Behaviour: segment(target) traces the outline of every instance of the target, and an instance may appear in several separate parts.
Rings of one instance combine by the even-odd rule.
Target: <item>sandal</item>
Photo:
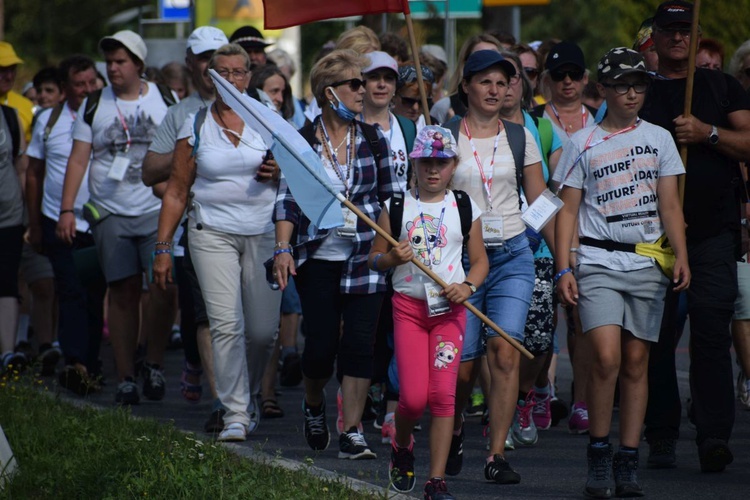
[[[262,416],[264,419],[279,418],[283,417],[284,413],[282,409],[279,405],[277,399],[270,398],[262,401]]]
[[[203,389],[201,384],[195,384],[188,382],[188,377],[201,377],[203,373],[202,368],[195,368],[185,360],[180,383],[181,387],[181,393],[186,400],[191,403],[197,403],[201,398]]]

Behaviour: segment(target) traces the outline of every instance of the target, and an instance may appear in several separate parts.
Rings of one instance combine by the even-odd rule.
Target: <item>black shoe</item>
[[[445,473],[450,476],[456,476],[462,471],[463,457],[464,429],[463,423],[459,435],[453,434],[450,448],[445,470]]]
[[[302,406],[304,417],[304,436],[309,446],[314,450],[320,451],[327,449],[330,442],[330,432],[326,421],[325,406],[325,398],[319,409],[315,410],[307,405],[303,397],[303,402]]]
[[[288,354],[283,360],[280,372],[280,385],[286,387],[294,387],[300,384],[303,377],[301,367],[301,359],[298,353]]]
[[[25,370],[29,363],[28,358],[21,352],[15,352],[13,353],[8,353],[3,359],[2,366],[0,370],[0,373],[5,374],[14,372],[19,374]]]
[[[724,471],[727,465],[731,464],[733,460],[733,455],[725,440],[714,438],[708,438],[701,443],[698,447],[699,458],[701,471],[707,473]]]
[[[520,483],[521,477],[516,471],[512,469],[510,465],[503,457],[498,454],[496,454],[490,462],[486,463],[484,471],[486,480],[489,481],[493,481],[498,484],[516,484]]]
[[[555,398],[550,401],[551,419],[551,427],[557,426],[559,422],[567,417],[569,413],[568,406],[566,402],[558,398]]]
[[[71,391],[76,394],[83,397],[91,393],[98,392],[101,388],[98,383],[84,372],[80,370],[74,365],[66,365],[60,373],[58,377],[58,382],[60,386]]]
[[[361,418],[361,422],[371,422],[376,420],[377,418],[379,406],[375,401],[371,393],[368,392],[365,402],[365,406]]]
[[[414,464],[415,458],[413,452],[413,439],[409,447],[404,448],[395,446],[395,440],[391,447],[391,459],[389,463],[389,472],[392,488],[399,492],[406,493],[412,491],[416,482],[414,471]]]
[[[343,433],[339,436],[339,442],[340,450],[337,458],[354,460],[369,459],[374,459],[378,456],[369,449],[363,434],[360,433],[357,427],[353,426],[347,431]]]
[[[424,500],[455,500],[455,497],[449,493],[445,480],[439,477],[433,477],[425,484],[424,491]]]
[[[378,406],[378,413],[376,418],[373,423],[373,427],[378,430],[381,430],[387,413],[387,401],[383,397]]]
[[[139,403],[139,398],[137,386],[131,378],[127,378],[118,385],[116,394],[115,403],[122,405],[135,405]]]
[[[204,432],[211,434],[217,434],[221,432],[224,427],[224,423],[223,418],[227,411],[223,408],[218,409],[213,411],[204,425]]]
[[[649,442],[649,455],[647,461],[647,468],[654,469],[664,469],[676,467],[676,439],[655,439]]]
[[[612,448],[611,443],[601,447],[589,444],[587,450],[588,475],[584,491],[585,496],[589,498],[606,499],[611,498],[612,490]]]
[[[644,496],[644,492],[638,482],[637,473],[639,459],[638,452],[636,451],[632,453],[619,452],[614,455],[612,463],[614,477],[616,485],[615,492],[615,496],[620,498],[639,497]]]
[[[41,363],[41,376],[51,376],[55,374],[56,367],[62,355],[60,349],[49,344],[40,347],[40,350],[38,358]]]
[[[157,401],[162,400],[165,395],[165,389],[166,381],[162,370],[158,365],[154,365],[144,362],[143,367],[142,375],[144,379],[143,388],[144,397],[150,400]]]

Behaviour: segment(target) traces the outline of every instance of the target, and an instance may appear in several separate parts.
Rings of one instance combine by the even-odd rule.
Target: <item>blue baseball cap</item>
[[[475,74],[494,66],[498,66],[510,77],[516,74],[516,70],[512,63],[504,58],[501,54],[493,50],[480,50],[471,54],[466,61],[463,71],[463,78],[468,80]]]

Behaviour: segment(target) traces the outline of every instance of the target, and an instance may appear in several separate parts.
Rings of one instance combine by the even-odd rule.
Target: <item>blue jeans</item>
[[[526,235],[521,234],[506,241],[502,247],[487,249],[490,269],[486,280],[468,300],[473,305],[486,315],[509,335],[520,342],[523,342],[526,320],[534,288],[535,276],[534,260]],[[483,323],[470,311],[467,315],[467,323],[461,362],[468,361],[481,357],[484,353],[483,330],[490,337],[499,335],[493,330],[483,327]],[[468,273],[469,263],[468,256],[464,254],[463,267]]]
[[[106,284],[93,248],[93,239],[90,234],[78,232],[72,246],[68,246],[56,237],[55,230],[57,222],[43,216],[42,225],[44,249],[51,262],[55,277],[55,288],[59,303],[59,342],[67,364],[83,363],[91,375],[100,373],[99,354],[103,324],[103,306]]]

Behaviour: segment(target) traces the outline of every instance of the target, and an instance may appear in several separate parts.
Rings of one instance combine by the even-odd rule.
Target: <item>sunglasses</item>
[[[685,39],[690,38],[691,34],[691,30],[688,26],[688,28],[657,28],[657,31],[669,37],[669,38],[673,38],[675,34],[679,34],[681,38]]]
[[[539,74],[539,72],[537,68],[531,67],[523,67],[523,69],[526,74],[529,78],[536,78]]]
[[[558,70],[550,72],[550,76],[554,82],[559,82],[564,81],[566,77],[570,77],[571,81],[579,81],[583,79],[585,71],[581,69],[577,69],[573,70],[569,70],[563,71]]]
[[[416,105],[420,105],[421,99],[417,98],[412,98],[406,97],[399,95],[400,98],[403,106],[407,108],[410,108]]]
[[[337,87],[343,85],[348,84],[350,89],[354,92],[358,91],[362,87],[366,84],[362,79],[358,78],[352,78],[350,79],[344,80],[332,83],[330,86],[333,87]]]
[[[649,87],[649,83],[645,83],[641,82],[641,83],[630,84],[626,83],[618,83],[614,84],[602,83],[601,85],[606,88],[610,88],[614,90],[616,94],[621,95],[627,94],[631,88],[638,94],[642,94],[646,92]]]

